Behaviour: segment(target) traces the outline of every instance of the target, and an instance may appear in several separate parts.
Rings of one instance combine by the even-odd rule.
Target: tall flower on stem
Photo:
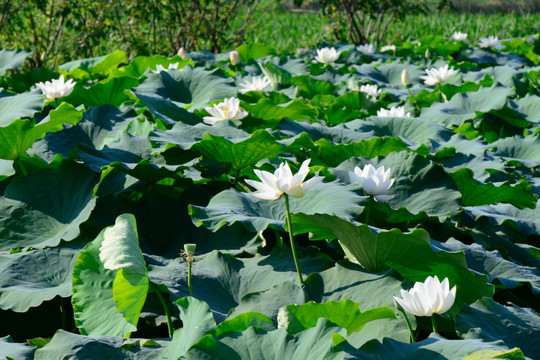
[[[442,91],[441,84],[446,81],[459,72],[459,71],[452,68],[449,69],[449,65],[447,63],[444,67],[427,69],[426,70],[427,75],[423,76],[420,76],[420,78],[424,79],[424,83],[429,86],[438,85],[441,95],[442,101],[447,102],[446,97]]]
[[[253,170],[262,182],[258,182],[253,180],[246,180],[247,184],[255,188],[257,191],[249,194],[258,198],[268,200],[276,200],[283,196],[285,199],[287,224],[293,256],[299,279],[300,285],[303,285],[303,279],[296,252],[296,248],[293,235],[293,228],[290,211],[289,196],[300,198],[304,196],[306,191],[323,180],[324,177],[316,176],[304,182],[305,179],[309,172],[309,164],[311,159],[307,159],[302,164],[297,173],[293,175],[288,163],[284,162],[279,167],[273,174],[267,171]]]
[[[317,49],[317,55],[315,58],[316,61],[325,64],[329,64],[333,63],[338,60],[339,56],[340,56],[341,52],[337,51],[334,47],[328,48],[324,47],[326,48]]]
[[[411,83],[411,81],[407,70],[405,69],[404,69],[401,74],[401,80],[402,84],[407,90],[409,94],[410,98],[410,102],[413,103],[418,114],[420,113],[420,109],[418,105],[414,99],[414,97],[410,89]]]
[[[447,277],[441,282],[437,276],[432,277],[430,276],[423,282],[416,282],[409,291],[401,290],[401,298],[394,296],[395,301],[406,311],[416,316],[430,316],[432,321],[433,331],[438,332],[433,314],[442,314],[446,312],[451,308],[455,301],[456,293],[456,285],[451,290],[449,287],[449,281]],[[414,335],[408,319],[404,311],[403,313],[405,318],[414,341]]]
[[[64,75],[61,75],[59,79],[54,79],[50,81],[36,83],[36,85],[42,92],[46,97],[46,101],[50,102],[55,100],[55,99],[64,97],[70,95],[72,92],[76,83],[71,79],[64,81]]]
[[[222,102],[218,104],[214,104],[213,107],[205,107],[205,109],[211,116],[207,116],[203,117],[203,122],[209,125],[213,125],[217,122],[227,120],[233,121],[236,125],[241,125],[241,119],[245,118],[248,114],[240,105],[240,99],[233,97],[227,98]]]

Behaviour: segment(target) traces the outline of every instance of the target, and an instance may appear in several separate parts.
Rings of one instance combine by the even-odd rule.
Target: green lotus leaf
[[[80,332],[84,335],[107,335],[129,337],[130,333],[136,330],[138,319],[148,291],[149,283],[148,276],[132,269],[127,267],[119,270],[110,270],[105,268],[100,258],[100,248],[104,240],[104,234],[107,229],[103,229],[97,237],[83,248],[78,257],[73,272],[73,295],[72,300],[75,322]],[[130,226],[135,226],[135,218],[129,213],[122,216],[128,219]],[[142,256],[141,249],[129,242],[131,248]]]
[[[405,286],[401,277],[395,270],[378,273],[372,273],[365,271],[361,266],[342,259],[334,267],[316,274],[310,275],[305,281],[312,300],[321,303],[332,301],[340,301],[347,299],[360,304],[360,310],[363,311],[375,308],[395,307],[393,299],[394,295],[399,296],[401,289]],[[410,335],[402,315],[398,312],[398,320],[390,319],[382,319],[367,323],[360,332],[353,333],[348,336],[348,341],[357,348],[369,340],[376,339],[381,341],[387,337],[397,340],[406,342],[410,341]],[[410,319],[414,328],[416,323],[416,319]]]
[[[122,78],[114,78],[108,79],[98,82],[87,88],[77,86],[74,90],[65,100],[66,101],[76,105],[84,104],[86,106],[100,106],[110,104],[115,106],[119,106],[128,99],[128,95],[124,92],[129,89],[138,85],[139,81],[133,78],[124,77]]]
[[[184,297],[174,302],[180,308],[180,317],[182,321],[183,327],[175,331],[171,343],[163,350],[162,357],[170,359],[177,359],[184,356],[191,346],[197,342],[202,337],[208,334],[214,334],[216,330],[216,323],[209,307],[205,302],[192,297]]]
[[[403,87],[401,80],[401,75],[403,70],[407,70],[409,78],[412,84],[423,84],[423,80],[419,77],[426,74],[422,67],[416,65],[411,62],[406,62],[402,63],[398,62],[392,62],[390,63],[385,63],[375,67],[374,64],[370,64],[354,65],[353,68],[355,68],[360,77],[370,81],[378,85],[385,86]]]
[[[466,72],[463,76],[464,81],[478,82],[485,78],[486,75],[488,75],[494,80],[506,87],[510,88],[514,87],[514,79],[520,72],[514,68],[507,65],[503,65],[501,66],[497,66],[485,68],[477,71],[470,71]]]
[[[537,166],[540,162],[540,135],[528,135],[530,136],[520,137],[518,136],[501,139],[492,144],[496,149],[493,155],[500,157],[506,161],[515,160],[527,166],[532,167]]]
[[[65,159],[69,157],[71,151],[79,145],[100,150],[109,144],[119,139],[122,132],[127,130],[131,123],[135,120],[137,115],[133,109],[129,109],[121,110],[111,105],[106,105],[98,107],[91,107],[82,114],[82,119],[76,125],[57,132],[49,133],[42,139],[35,142],[28,154],[37,154],[42,158],[51,162],[56,154],[61,154]]]
[[[3,230],[0,234],[0,251],[8,251],[13,248],[24,247],[43,248],[49,246],[56,246],[62,240],[70,241],[80,235],[79,225],[87,220],[95,206],[96,201],[93,197],[93,189],[99,179],[95,174],[83,166],[63,161],[57,168],[44,168],[27,176],[15,178],[5,190],[4,197],[0,198],[0,226]]]
[[[204,139],[207,134],[234,142],[244,141],[250,137],[250,134],[230,125],[226,122],[222,121],[213,126],[209,126],[201,123],[191,126],[181,123],[177,123],[169,130],[157,130],[150,133],[149,140],[157,151],[161,152],[175,145],[184,150],[189,150],[194,145]]]
[[[449,141],[454,133],[450,130],[434,122],[420,118],[409,118],[405,119],[401,118],[385,117],[375,117],[365,121],[356,121],[348,123],[347,127],[356,131],[365,132],[369,133],[377,137],[398,137],[410,147],[414,148],[423,143],[431,149],[437,147],[437,145]]]
[[[465,211],[477,219],[483,217],[487,217],[492,222],[496,224],[509,224],[509,226],[517,228],[525,235],[536,234],[540,233],[540,206],[537,205],[535,209],[526,209],[520,210],[509,204],[502,204],[481,206],[469,207],[464,207]]]
[[[73,70],[80,69],[92,74],[102,76],[106,76],[114,71],[119,65],[127,60],[126,53],[120,50],[116,50],[110,54],[104,56],[86,59],[72,61],[59,66],[59,69],[68,72],[73,72]]]
[[[102,336],[87,336],[75,334],[62,330],[58,330],[55,334],[50,342],[42,348],[36,350],[34,359],[39,360],[49,360],[56,359],[68,356],[79,359],[107,359],[156,360],[161,359],[161,353],[167,344],[166,341],[159,340],[152,342],[158,346],[145,346],[146,339],[142,339],[133,345],[127,346],[125,341],[122,337]]]
[[[396,153],[402,151],[410,151],[409,147],[399,138],[387,137],[383,138],[373,137],[369,140],[365,140],[355,143],[345,145],[339,144],[333,144],[329,141],[325,139],[319,139],[316,143],[319,147],[319,153],[313,156],[313,157],[330,166],[336,166],[354,157],[362,157],[370,159],[379,156],[385,156],[391,153]]]
[[[535,95],[528,94],[524,97],[516,100],[509,100],[509,107],[513,109],[517,114],[523,117],[528,121],[536,124],[540,123],[540,115],[539,117],[540,109],[540,97]]]
[[[266,158],[275,156],[283,152],[285,148],[276,141],[266,130],[261,129],[255,131],[248,139],[238,142],[232,142],[223,137],[206,134],[200,142],[194,144],[190,149],[203,155],[207,158],[226,163],[230,163],[233,170],[240,171],[245,168],[254,165],[259,161]]]
[[[27,344],[14,342],[10,335],[0,338],[0,353],[7,359],[33,359],[34,357],[35,347]]]
[[[321,81],[314,78],[306,74],[301,74],[303,75],[294,76],[288,79],[289,83],[300,88],[302,97],[310,99],[317,95],[322,94],[334,94],[335,86],[332,82],[328,81]]]
[[[189,211],[194,223],[198,226],[202,225],[214,232],[225,225],[229,225],[239,222],[249,230],[256,232],[263,231],[269,226],[284,231],[285,215],[285,201],[281,199],[271,201],[258,199],[247,193],[242,193],[232,189],[223,191],[212,198],[206,207],[190,205]],[[361,198],[347,187],[334,183],[322,183],[307,191],[303,198],[290,198],[291,213],[321,213],[334,214],[346,218],[350,218],[359,213],[362,209],[358,204]]]
[[[387,169],[391,169],[390,178],[396,179],[393,185],[387,193],[394,196],[388,203],[390,207],[396,209],[402,207],[412,214],[419,214],[424,212],[429,216],[436,216],[440,219],[444,219],[459,212],[461,208],[460,198],[461,194],[455,187],[454,181],[446,174],[441,166],[417,154],[410,154],[403,151],[399,153],[391,153],[383,159],[375,158],[370,160],[358,159],[350,159],[331,171],[346,183],[350,182],[348,172],[354,170],[355,166],[362,168],[367,164],[371,164],[376,168],[383,166]]]
[[[358,142],[364,140],[368,140],[373,136],[373,132],[364,132],[361,130],[356,130],[353,124],[357,124],[357,122],[353,121],[346,124],[341,124],[330,127],[317,123],[299,122],[286,119],[280,122],[277,128],[283,136],[285,136],[289,139],[304,133],[308,134],[310,138],[314,141],[324,138],[329,140],[334,143],[348,144],[354,142]],[[362,124],[366,121],[361,120]]]
[[[533,340],[540,336],[540,317],[531,310],[514,305],[507,307],[499,304],[490,298],[481,299],[469,306],[465,307],[456,318],[456,330],[464,339],[481,339],[485,341],[491,341],[494,339],[501,339],[509,347],[517,347],[521,349],[526,356],[534,358],[540,350],[540,343]]]
[[[166,165],[163,158],[154,156],[154,151],[151,147],[146,136],[134,136],[123,131],[115,142],[110,143],[99,150],[81,145],[78,146],[77,154],[89,168],[97,172],[103,167],[114,165],[121,165],[121,169],[134,170],[140,162],[147,163],[157,171],[162,168],[174,171],[177,167],[170,167]],[[170,176],[170,172],[165,171],[161,178]]]
[[[275,50],[267,45],[261,44],[244,44],[236,48],[242,61],[247,61],[251,59],[256,59],[267,56],[271,55],[273,56],[277,55]]]
[[[240,333],[244,331],[251,326],[259,328],[270,331],[275,329],[273,322],[270,318],[258,312],[248,312],[242,313],[229,319],[222,322],[216,328],[215,336],[219,336],[226,333],[231,332],[235,332]]]
[[[33,146],[34,142],[39,139],[45,137],[47,133],[56,132],[62,130],[64,123],[71,124],[77,124],[81,119],[82,115],[82,111],[77,110],[67,103],[62,103],[57,109],[50,112],[49,116],[39,123],[35,125],[35,121],[26,119],[16,120],[9,125],[0,129],[0,136],[3,140],[0,144],[0,158],[9,160],[13,160],[25,154],[28,149]]]
[[[49,81],[53,79],[57,79],[59,77],[58,73],[44,67],[39,67],[39,68],[27,71],[19,71],[9,75],[5,77],[4,81],[8,88],[13,89],[15,92],[20,93],[26,92],[33,88],[36,83]]]
[[[418,281],[423,282],[427,277],[436,275],[441,279],[448,277],[451,284],[457,285],[456,301],[450,312],[455,314],[463,304],[469,304],[484,296],[491,296],[494,290],[493,286],[486,286],[487,276],[475,276],[469,270],[463,253],[454,253],[443,251],[434,251],[430,243],[429,233],[422,229],[417,229],[409,233],[403,233],[395,228],[389,231],[381,230],[375,230],[366,225],[358,225],[335,216],[325,215],[315,215],[293,214],[293,223],[297,232],[311,232],[315,234],[319,233],[329,239],[336,238],[348,251],[356,261],[369,271],[376,272],[383,271],[389,268],[394,268],[406,279],[413,283]]]
[[[38,112],[42,110],[45,103],[45,96],[38,90],[16,94],[9,93],[1,89],[0,92],[0,126],[5,127],[11,124],[14,120],[26,117],[33,117]]]
[[[509,349],[502,341],[486,342],[479,340],[470,339],[466,340],[447,340],[441,336],[432,334],[426,339],[415,343],[409,344],[400,342],[390,339],[385,339],[382,343],[375,340],[366,344],[359,349],[354,348],[346,343],[338,344],[347,354],[349,359],[367,360],[375,358],[386,359],[402,359],[407,360],[424,359],[428,360],[446,359],[451,360],[476,359],[472,356],[478,356],[480,351],[487,351],[492,355],[500,355],[505,359],[525,359],[522,352],[518,349]],[[478,359],[486,359],[484,356]]]
[[[182,68],[187,65],[194,66],[192,59],[181,59],[180,57],[176,56],[170,59],[162,55],[155,55],[151,56],[137,56],[127,65],[116,69],[111,75],[111,77],[127,77],[140,78],[144,74],[151,69],[156,70],[156,65],[160,64],[166,68],[171,64],[178,63],[178,69]]]
[[[147,107],[150,112],[158,119],[167,124],[184,123],[194,125],[201,123],[202,119],[198,116],[175,104],[172,100],[153,95],[149,95],[140,93],[136,93],[137,97],[143,105]]]
[[[489,112],[491,110],[498,110],[505,106],[508,98],[514,95],[515,91],[511,88],[494,86],[489,88],[481,88],[479,91],[470,93],[458,93],[447,102],[443,103],[436,103],[427,108],[423,108],[421,112],[421,116],[445,126],[457,125],[458,126],[462,125],[465,121],[474,119],[483,113]]]
[[[295,334],[300,332],[309,328],[315,327],[319,318],[324,318],[341,327],[347,330],[348,336],[353,332],[357,332],[362,330],[366,323],[381,319],[396,319],[396,315],[393,310],[388,307],[381,307],[360,311],[360,304],[346,299],[339,302],[331,301],[319,304],[312,301],[302,305],[288,305],[281,310],[277,320],[283,319],[283,324],[289,334]]]
[[[468,49],[462,52],[458,58],[458,60],[464,60],[481,64],[498,65],[505,65],[514,68],[519,68],[527,64],[527,59],[516,55],[510,54],[506,54],[485,50],[478,48],[473,49]]]
[[[255,117],[265,120],[280,120],[286,117],[292,120],[302,121],[305,120],[314,120],[318,115],[317,108],[307,103],[302,102],[301,100],[295,99],[291,103],[276,105],[269,98],[264,98],[252,105],[247,104],[242,107]]]
[[[79,249],[67,246],[10,254],[0,255],[0,309],[7,309],[18,312],[25,312],[31,307],[39,306],[42,302],[50,300],[57,296],[67,298],[71,296],[71,275]]]
[[[525,284],[530,285],[533,294],[540,294],[540,273],[536,267],[526,266],[519,265],[512,261],[507,260],[502,257],[499,251],[488,251],[480,245],[476,244],[467,245],[454,239],[448,241],[440,244],[438,247],[449,251],[464,251],[469,268],[479,273],[487,275],[492,284],[495,280],[507,288],[514,288],[520,285]]]
[[[456,183],[459,190],[462,194],[462,203],[466,206],[476,206],[492,204],[501,202],[505,203],[509,203],[520,209],[528,208],[535,209],[538,197],[532,193],[532,186],[525,181],[521,181],[512,186],[507,182],[497,186],[491,183],[484,184],[479,182],[473,178],[473,171],[466,168],[458,170],[450,175]]]
[[[23,66],[27,58],[31,56],[31,53],[23,50],[12,50],[2,49],[0,52],[0,77],[4,76],[7,70],[12,69],[18,69]]]
[[[343,359],[343,353],[336,352],[334,348],[333,337],[337,333],[342,335],[346,332],[325,319],[320,319],[316,326],[293,336],[288,335],[285,329],[279,329],[272,331],[261,330],[251,327],[240,334],[233,336],[223,336],[216,338],[209,336],[203,338],[186,353],[185,359],[200,359],[204,358],[233,360],[248,359],[284,359],[299,360],[304,359],[323,360],[334,360]]]
[[[279,284],[285,283],[298,282],[298,276],[290,250],[283,249],[279,250],[275,249],[270,255],[266,256],[258,254],[251,258],[236,258],[228,254],[215,251],[209,253],[196,260],[192,266],[192,286],[194,297],[204,301],[209,305],[216,320],[221,323],[230,311],[238,305],[248,294],[268,290]],[[179,259],[171,260],[161,260],[149,261],[149,276],[152,282],[164,285],[169,289],[172,301],[189,295],[187,284],[187,265],[185,261]],[[301,268],[305,275],[315,272],[324,271],[329,265],[326,257],[320,256],[304,256],[299,258]],[[231,319],[240,314],[251,311],[264,312],[263,308],[232,312],[227,320]]]
[[[217,71],[208,71],[198,68],[185,67],[177,71],[163,72],[159,74],[150,76],[146,79],[137,87],[133,89],[136,96],[140,94],[150,96],[157,96],[163,98],[165,102],[170,101],[180,107],[184,107],[189,106],[190,111],[207,106],[212,102],[236,95],[236,89],[232,84],[231,80],[219,76],[214,73]]]
[[[13,167],[13,162],[12,160],[8,160],[0,159],[0,181],[2,181],[6,178],[14,174],[15,174],[15,170]]]

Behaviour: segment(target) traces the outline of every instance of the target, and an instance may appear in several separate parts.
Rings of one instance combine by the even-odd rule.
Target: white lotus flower
[[[36,83],[36,85],[42,92],[46,97],[46,101],[50,102],[55,100],[55,99],[64,97],[70,95],[72,92],[76,83],[71,79],[64,81],[64,77],[62,74],[59,79],[55,79],[50,81]]]
[[[218,104],[214,104],[213,107],[205,107],[205,109],[211,116],[207,116],[203,117],[203,122],[207,124],[212,125],[219,121],[228,120],[232,121],[238,125],[242,125],[240,120],[247,116],[248,114],[244,109],[240,107],[240,99],[233,97],[230,98],[227,98],[222,102]]]
[[[111,270],[126,269],[142,274],[146,274],[146,263],[139,247],[138,236],[133,224],[128,216],[124,215],[120,215],[115,221],[115,225],[106,229],[103,235],[104,239],[99,250],[99,256],[100,260],[103,264],[104,268]]]
[[[372,98],[375,99],[382,93],[382,89],[378,89],[377,85],[373,85],[368,84],[360,86],[359,91],[366,94]]]
[[[410,79],[408,73],[406,69],[405,69],[402,71],[401,78],[402,85],[406,87],[410,85],[411,84]]]
[[[385,171],[384,166],[375,169],[370,163],[361,170],[357,165],[353,171],[349,171],[349,178],[351,182],[357,182],[361,184],[366,194],[373,196],[378,201],[387,201],[393,198],[393,195],[385,195],[386,193],[394,183],[394,179],[390,179],[390,168]]]
[[[156,65],[156,70],[152,70],[152,71],[154,74],[158,74],[164,71],[173,70],[171,69],[177,70],[179,63],[177,62],[178,63],[173,63],[169,64],[167,68],[165,68],[160,64]]]
[[[365,44],[357,46],[357,50],[361,52],[366,55],[370,55],[375,53],[376,49],[376,47],[372,44]]]
[[[479,42],[479,46],[482,48],[487,48],[491,47],[499,50],[503,48],[505,46],[501,45],[500,41],[498,37],[490,36],[488,38],[484,37],[480,38]]]
[[[382,47],[380,51],[382,52],[391,51],[394,53],[395,53],[397,49],[395,45],[386,45]]]
[[[339,57],[341,52],[337,51],[334,47],[328,48],[324,47],[326,48],[318,49],[317,50],[317,55],[315,58],[316,61],[325,64],[330,64],[336,61]]]
[[[265,76],[259,76],[257,77],[253,77],[251,81],[247,80],[244,81],[240,86],[239,92],[243,94],[244,93],[251,91],[263,91],[267,89],[271,84],[271,81]]]
[[[394,299],[402,306],[405,311],[417,316],[431,316],[434,314],[442,314],[449,310],[454,303],[456,294],[456,285],[450,291],[448,278],[445,278],[441,283],[437,276],[433,277],[429,276],[424,282],[416,282],[411,290],[406,291],[402,289],[401,292],[402,299],[394,296]]]
[[[231,65],[236,65],[240,63],[240,59],[239,52],[236,50],[234,50],[229,52],[229,58]]]
[[[255,188],[258,191],[249,194],[261,199],[270,200],[274,200],[280,198],[284,193],[294,197],[299,198],[305,196],[305,191],[322,181],[324,177],[316,176],[305,182],[303,181],[309,172],[309,164],[311,159],[307,159],[302,164],[297,173],[293,176],[288,163],[283,162],[276,171],[272,174],[266,171],[253,170],[262,182],[258,182],[250,179],[245,180],[247,184]]]
[[[424,83],[429,86],[437,85],[446,81],[459,72],[454,69],[449,69],[449,65],[447,63],[444,67],[428,69],[425,70],[428,75],[420,76],[420,78],[424,79]]]
[[[466,33],[464,33],[457,31],[453,33],[452,38],[453,40],[458,41],[466,41],[468,36],[468,34]]]
[[[392,107],[389,109],[379,109],[377,112],[377,116],[380,117],[410,117],[410,112],[405,113],[405,108],[403,107]]]

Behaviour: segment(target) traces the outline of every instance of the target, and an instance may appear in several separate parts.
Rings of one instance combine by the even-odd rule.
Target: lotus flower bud
[[[234,50],[229,52],[229,57],[231,65],[236,65],[240,63],[240,58],[239,54],[237,50]]]
[[[425,56],[426,58],[430,58],[431,57],[431,53],[428,47],[425,52]]]
[[[406,86],[410,85],[410,79],[408,73],[406,69],[405,68],[402,72],[401,77],[401,81],[403,85],[403,86],[408,87]]]
[[[185,59],[187,56],[187,54],[184,48],[182,47],[178,50],[177,54],[180,58]]]

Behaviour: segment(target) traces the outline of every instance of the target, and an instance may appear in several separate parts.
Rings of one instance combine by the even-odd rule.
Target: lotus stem
[[[188,261],[188,287],[190,296],[193,297],[193,293],[191,279],[191,275],[192,261]]]
[[[410,333],[411,339],[413,343],[416,342],[416,337],[413,330],[410,322],[407,316],[405,311],[401,310],[399,311],[401,311],[403,315]]]
[[[438,332],[435,319],[435,315],[433,315],[431,316],[431,320],[433,331],[434,333],[438,333]]]
[[[414,105],[416,112],[417,117],[419,114],[420,116],[420,108],[417,103],[414,99],[414,97],[411,91],[409,86],[406,86],[408,92],[410,97],[410,102]]]
[[[28,173],[22,161],[22,160],[19,159],[19,160],[18,164],[21,171],[23,175],[23,176],[27,176],[28,174]]]
[[[61,329],[66,330],[66,325],[67,321],[66,316],[66,309],[65,302],[64,298],[60,298],[60,303],[61,321]]]
[[[289,201],[288,194],[284,193],[286,208],[287,225],[289,233],[291,248],[295,264],[299,279],[299,282],[302,288],[304,286],[303,277],[300,269],[300,265],[297,256],[293,233],[293,227],[291,217]]]
[[[192,264],[194,261],[194,256],[196,248],[196,244],[190,243],[186,243],[188,244],[184,244],[184,250],[183,254],[186,256],[186,260],[188,265],[188,278],[187,278],[189,293],[191,297],[193,297],[193,293],[191,281],[191,272]]]
[[[443,93],[441,83],[439,83],[438,86],[440,92],[441,100],[441,101],[447,103],[445,102],[449,102],[448,101],[445,94]]]
[[[368,204],[365,208],[365,216],[364,223],[367,225],[369,225],[369,220],[371,209],[372,201],[373,201],[371,196],[370,195]]]
[[[152,282],[150,282],[150,286],[152,287],[159,299],[161,303],[164,310],[166,316],[168,329],[169,337],[173,338],[172,337],[174,332],[174,328],[173,328],[171,316],[166,302],[157,285]]]

